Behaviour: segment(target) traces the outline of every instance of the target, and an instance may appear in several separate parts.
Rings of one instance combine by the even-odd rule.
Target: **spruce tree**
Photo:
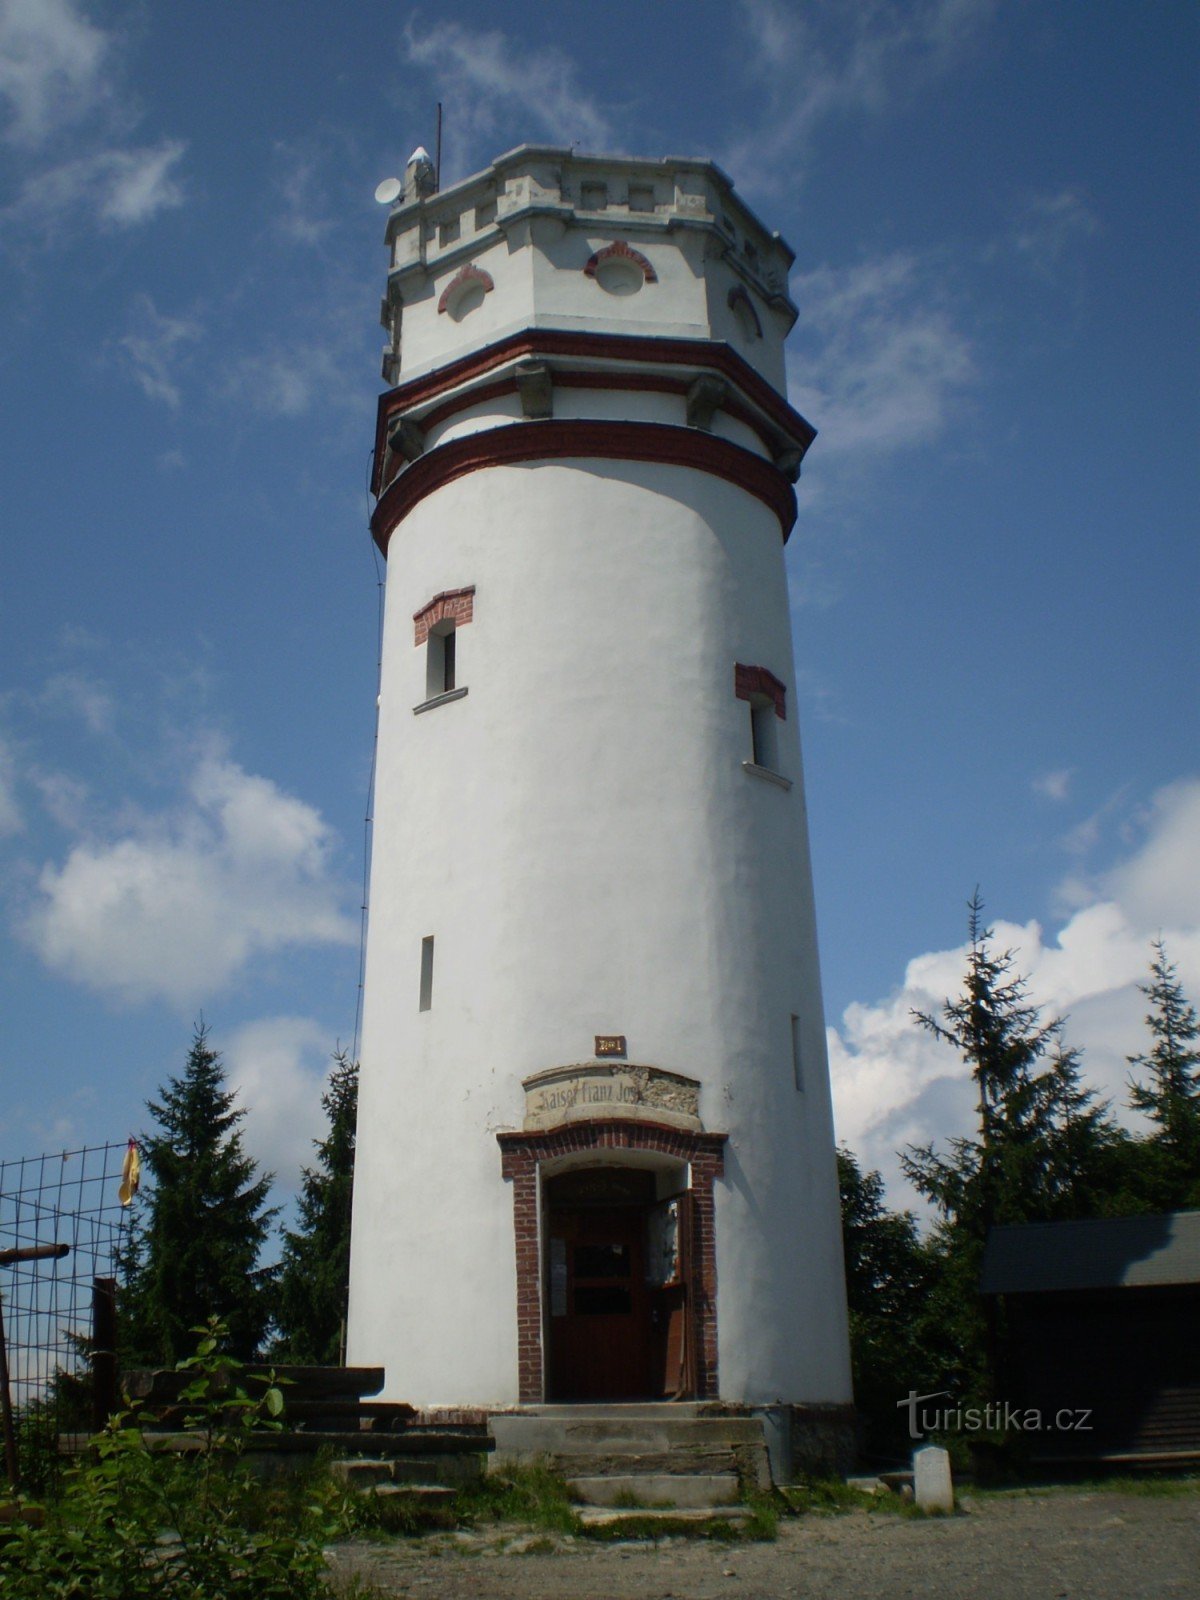
[[[948,1156],[938,1155],[931,1145],[910,1149],[900,1156],[906,1175],[956,1229],[982,1245],[990,1226],[1045,1218],[1054,1186],[1052,1132],[1056,1089],[1054,1072],[1045,1061],[1060,1043],[1062,1019],[1043,1024],[1039,1008],[1028,1000],[1026,979],[1014,973],[1013,952],[996,953],[991,946],[992,930],[983,925],[983,904],[977,891],[969,906],[969,951],[962,995],[944,1002],[941,1017],[914,1011],[914,1020],[938,1038],[954,1046],[971,1069],[977,1096],[978,1118],[977,1137],[951,1139]]]
[[[1048,1156],[1044,1202],[1045,1220],[1070,1220],[1090,1217],[1127,1215],[1144,1209],[1130,1180],[1135,1160],[1135,1141],[1114,1122],[1108,1101],[1099,1099],[1095,1091],[1083,1085],[1080,1053],[1056,1038],[1053,1046],[1044,1099]]]
[[[995,1226],[1091,1215],[1104,1208],[1107,1185],[1120,1179],[1123,1141],[1104,1104],[1082,1085],[1078,1053],[1063,1045],[1063,1018],[1044,1021],[1010,952],[995,952],[978,890],[969,906],[969,948],[962,995],[945,1001],[940,1016],[914,1011],[917,1023],[955,1048],[971,1070],[977,1097],[976,1136],[951,1139],[944,1155],[929,1144],[900,1153],[903,1169],[918,1191],[932,1201],[940,1214],[929,1244],[939,1268],[929,1305],[940,1305],[943,1332],[956,1349],[960,1382],[981,1399],[994,1398],[1005,1379],[1007,1333],[994,1301],[978,1295],[979,1274],[988,1231]]]
[[[139,1142],[150,1181],[137,1226],[129,1236],[123,1273],[122,1342],[126,1361],[170,1365],[191,1352],[196,1340],[191,1330],[217,1315],[229,1328],[231,1354],[244,1360],[258,1353],[272,1315],[273,1270],[259,1266],[260,1255],[277,1211],[266,1205],[271,1180],[243,1150],[240,1126],[245,1114],[228,1088],[220,1055],[209,1046],[207,1027],[198,1024],[182,1076],[168,1080],[159,1102],[147,1102],[158,1128]]]
[[[904,1447],[905,1418],[896,1405],[910,1390],[934,1390],[947,1383],[947,1349],[940,1329],[930,1327],[927,1318],[930,1291],[935,1287],[935,1261],[919,1237],[914,1217],[908,1212],[893,1213],[885,1206],[883,1179],[878,1171],[863,1172],[855,1155],[842,1146],[837,1153],[848,1312],[855,1403],[869,1448],[885,1452]]]
[[[319,1166],[305,1169],[298,1203],[299,1229],[285,1232],[277,1310],[278,1338],[272,1352],[279,1359],[297,1363],[338,1364],[342,1359],[348,1286],[351,1218],[357,1107],[358,1065],[341,1049],[335,1052],[327,1092],[321,1097],[328,1124],[325,1139],[314,1142]]]
[[[1146,1145],[1145,1179],[1148,1199],[1155,1209],[1168,1210],[1200,1206],[1200,1026],[1194,1006],[1186,1000],[1174,965],[1168,959],[1163,939],[1154,940],[1150,984],[1139,986],[1151,1003],[1146,1019],[1154,1040],[1151,1052],[1127,1057],[1130,1067],[1144,1076],[1130,1079],[1130,1104],[1153,1122],[1154,1131]]]

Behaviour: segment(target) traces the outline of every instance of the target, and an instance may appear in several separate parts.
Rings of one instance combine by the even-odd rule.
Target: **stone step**
[[[381,1528],[393,1531],[409,1531],[413,1525],[413,1517],[438,1511],[451,1504],[457,1492],[454,1487],[442,1484],[407,1483],[402,1485],[385,1484],[368,1491],[372,1496],[375,1513]]]
[[[651,1401],[645,1402],[544,1403],[522,1406],[514,1415],[573,1420],[616,1420],[678,1418],[695,1418],[702,1415],[723,1416],[731,1414],[731,1408],[721,1402],[703,1401]]]
[[[614,1415],[549,1417],[534,1414],[512,1413],[492,1415],[491,1426],[498,1456],[574,1453],[596,1450],[606,1453],[664,1451],[683,1445],[727,1446],[761,1444],[764,1438],[761,1420],[755,1417],[673,1416],[618,1417]]]
[[[729,1505],[737,1499],[739,1480],[736,1473],[687,1474],[664,1472],[598,1476],[568,1476],[568,1486],[575,1500],[585,1505],[619,1509],[644,1508],[703,1509]]]
[[[738,1470],[738,1452],[728,1448],[682,1446],[670,1451],[558,1451],[552,1457],[556,1469],[564,1476],[619,1476],[631,1474],[705,1475],[733,1472]]]
[[[479,1481],[484,1475],[484,1458],[477,1454],[402,1457],[390,1460],[377,1458],[339,1460],[331,1463],[330,1472],[351,1488],[367,1490],[377,1485],[439,1485],[457,1487],[467,1483]]]
[[[581,1506],[576,1509],[582,1526],[594,1528],[629,1526],[631,1532],[639,1526],[650,1523],[668,1533],[673,1526],[683,1532],[693,1533],[701,1529],[746,1521],[753,1513],[744,1505],[731,1504],[712,1508],[691,1508],[613,1509],[595,1506]]]

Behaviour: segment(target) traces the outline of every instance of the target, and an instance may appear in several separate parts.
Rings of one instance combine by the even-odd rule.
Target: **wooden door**
[[[648,1350],[649,1310],[645,1280],[644,1209],[638,1206],[553,1209],[549,1218],[550,1357],[552,1398],[563,1400],[623,1400],[645,1398],[649,1390]]]

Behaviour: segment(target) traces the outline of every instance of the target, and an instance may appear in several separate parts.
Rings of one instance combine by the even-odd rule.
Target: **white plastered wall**
[[[751,1401],[849,1399],[836,1191],[781,532],[775,515],[745,491],[691,468],[565,461],[476,471],[423,500],[394,534],[389,565],[358,1161],[374,1178],[356,1201],[349,1360],[388,1367],[387,1393],[423,1404],[502,1404],[516,1401],[516,1298],[511,1191],[501,1178],[495,1131],[522,1125],[522,1078],[547,1067],[589,1059],[595,1033],[624,1032],[631,1059],[700,1079],[705,1127],[729,1133],[726,1182],[717,1186],[718,1324],[722,1397]],[[414,647],[412,613],[440,591],[475,584],[475,620],[458,631],[458,681],[467,697],[413,716],[424,695],[424,650]],[[790,792],[749,774],[749,706],[734,697],[734,664],[764,665],[789,686],[778,760]],[[433,1008],[417,1011],[420,939],[436,936]],[[807,1088],[794,1089],[789,1019],[801,1016]]]

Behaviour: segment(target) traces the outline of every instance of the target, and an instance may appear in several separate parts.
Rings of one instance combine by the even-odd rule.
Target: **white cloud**
[[[134,97],[121,89],[122,38],[93,24],[73,0],[0,0],[0,105],[7,110],[6,137],[23,151],[19,193],[0,215],[14,236],[54,242],[64,215],[84,216],[103,229],[116,230],[136,226],[183,202],[184,194],[177,170],[186,146],[173,138],[131,146],[126,139],[141,117]]]
[[[286,418],[305,414],[315,403],[359,405],[355,367],[360,354],[352,335],[348,338],[341,317],[324,318],[325,337],[320,343],[316,334],[305,343],[289,345],[284,351],[274,348],[243,357],[228,367],[222,388],[226,395],[241,400],[267,417]],[[314,315],[313,326],[318,326],[319,315]]]
[[[312,1141],[323,1136],[325,1125],[321,1099],[330,1065],[330,1037],[324,1028],[308,1017],[282,1016],[255,1020],[237,1029],[222,1048],[231,1086],[236,1089],[246,1114],[244,1149],[266,1170],[276,1173],[280,1188],[287,1190],[298,1188],[301,1167],[314,1165],[316,1159]]]
[[[407,64],[425,69],[436,87],[436,97],[454,108],[448,121],[444,168],[461,175],[497,155],[496,141],[516,143],[532,137],[599,152],[611,144],[612,128],[608,117],[580,85],[573,62],[555,47],[536,49],[513,45],[501,31],[473,31],[454,21],[442,22],[429,27],[411,20],[405,28],[402,50]]]
[[[1031,781],[1031,786],[1036,794],[1054,802],[1064,802],[1068,798],[1073,770],[1066,768],[1051,770],[1035,776]]]
[[[17,778],[15,757],[8,741],[0,734],[0,836],[16,833],[23,829],[23,820],[17,797]]]
[[[793,184],[810,155],[815,134],[823,123],[852,114],[878,114],[901,95],[910,95],[954,66],[979,35],[994,10],[993,0],[907,0],[907,4],[840,4],[835,0],[800,7],[782,0],[740,0],[749,51],[747,66],[762,108],[752,127],[724,152],[720,160],[749,189],[767,191]]]
[[[1127,1107],[1127,1055],[1146,1049],[1145,999],[1137,987],[1148,979],[1151,940],[1161,934],[1189,995],[1200,996],[1200,779],[1186,778],[1160,790],[1138,821],[1139,834],[1125,859],[1091,884],[1091,893],[1052,938],[1037,924],[995,923],[995,947],[1015,951],[1017,970],[1028,977],[1031,998],[1049,1015],[1067,1015],[1066,1042],[1082,1048],[1086,1081],[1113,1102],[1113,1110],[1130,1126],[1138,1121]],[[920,1205],[902,1178],[897,1152],[905,1144],[943,1141],[973,1128],[973,1097],[967,1069],[952,1049],[914,1024],[912,1010],[937,1013],[946,997],[959,994],[967,956],[964,947],[917,956],[907,966],[902,987],[881,1001],[852,1004],[828,1034],[838,1134],[866,1164],[884,1173],[892,1205]]]
[[[1012,244],[1040,274],[1049,275],[1071,243],[1077,239],[1089,237],[1098,231],[1099,223],[1088,203],[1077,190],[1066,188],[1050,194],[1035,196],[1026,201],[1012,236]]]
[[[825,266],[793,278],[791,289],[800,314],[788,359],[789,393],[794,405],[820,429],[820,450],[813,464],[851,451],[859,461],[865,453],[882,453],[936,438],[947,424],[952,402],[973,379],[975,371],[970,344],[931,277],[910,255],[894,255],[840,270]]]
[[[182,205],[185,193],[174,171],[186,148],[182,141],[164,140],[157,145],[122,149],[107,147],[28,176],[18,197],[4,214],[10,223],[49,231],[66,211],[83,211],[96,218],[100,225],[114,229],[130,227],[149,220],[161,211]]]
[[[56,771],[31,773],[32,780],[41,795],[46,812],[60,826],[72,832],[80,832],[86,825],[89,801],[89,791],[86,785],[68,774]]]
[[[342,889],[329,874],[330,832],[315,809],[219,755],[207,754],[194,766],[184,803],[171,812],[127,825],[121,837],[77,842],[61,866],[47,865],[40,876],[39,899],[23,924],[25,934],[46,964],[94,990],[131,1002],[160,998],[192,1008],[241,977],[253,959],[288,948],[354,942],[357,927],[341,908]]]
[[[7,105],[10,119],[5,133],[12,142],[29,146],[41,143],[57,130],[89,113],[105,91],[102,75],[110,42],[70,0],[0,0],[0,96]]]
[[[115,715],[115,704],[109,690],[94,678],[79,672],[70,671],[54,674],[48,679],[37,698],[39,709],[61,712],[78,717],[91,733],[102,734],[111,731]]]
[[[176,380],[183,347],[199,339],[202,332],[201,324],[195,317],[167,315],[159,312],[150,296],[144,294],[136,297],[131,308],[132,331],[119,340],[120,348],[128,359],[134,378],[148,398],[162,402],[174,410],[180,405],[181,393]]]

